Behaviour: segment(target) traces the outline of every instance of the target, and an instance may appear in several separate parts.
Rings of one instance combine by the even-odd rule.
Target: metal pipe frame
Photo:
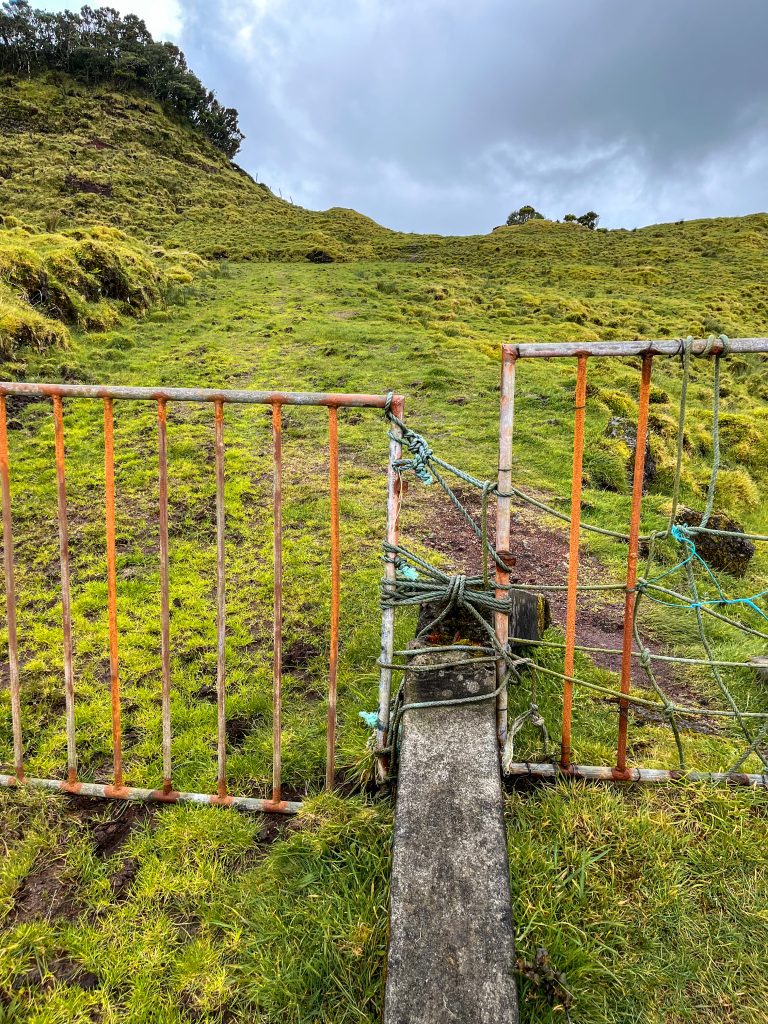
[[[632,357],[647,355],[656,356],[675,356],[681,353],[681,341],[676,340],[554,343],[538,343],[510,344],[502,346],[503,350],[508,350],[518,358],[552,358],[585,356]],[[701,355],[706,352],[710,356],[725,354],[768,353],[768,338],[729,339],[725,344],[720,339],[694,340],[691,349],[693,355]]]
[[[0,786],[8,788],[19,788],[25,786],[49,790],[65,794],[116,800],[165,803],[188,803],[230,807],[248,811],[264,813],[296,813],[302,809],[301,801],[281,801],[278,805],[269,799],[229,795],[223,798],[217,795],[191,792],[156,790],[124,786],[119,788],[110,785],[82,782],[70,783],[59,780],[29,777],[20,782],[15,776],[0,774]]]
[[[577,363],[568,573],[565,642],[564,649],[563,713],[560,763],[556,766],[516,761],[509,765],[508,774],[552,778],[559,776],[614,781],[662,782],[681,778],[768,787],[768,774],[687,772],[627,767],[628,699],[620,699],[616,766],[612,768],[571,764],[571,737],[576,620],[578,594],[579,540],[581,525],[581,498],[586,396],[586,365],[588,357],[642,357],[642,366],[638,402],[638,415],[629,529],[622,648],[614,653],[621,653],[620,693],[627,696],[631,690],[632,659],[639,656],[633,649],[633,623],[635,607],[639,541],[653,356],[677,356],[682,351],[679,339],[662,341],[506,344],[502,346],[502,366],[523,358],[577,358]],[[690,343],[693,355],[714,356],[733,353],[768,353],[768,338],[694,340]],[[500,446],[506,431],[508,397],[502,384],[500,423]],[[503,486],[500,474],[499,487],[509,492],[512,479],[506,478]]]
[[[572,467],[571,516],[570,526],[564,667],[564,675],[570,677],[574,676],[578,593],[579,553],[585,416],[586,407],[587,356],[579,355],[577,362],[577,376],[575,396],[573,461]],[[569,678],[564,684],[561,747],[561,766],[565,768],[570,764],[573,693],[573,685]]]
[[[720,784],[724,783],[768,789],[768,774],[753,774],[737,772],[725,773],[661,769],[629,768],[619,778],[614,768],[603,766],[593,766],[569,764],[567,771],[557,764],[530,762],[514,762],[505,767],[506,778],[517,778],[526,777],[543,780],[552,779],[580,779],[588,781],[597,781],[637,783],[668,783],[676,781],[705,782]]]
[[[497,556],[507,565],[511,564],[511,500],[509,496],[512,477],[512,452],[515,404],[515,380],[516,356],[505,349],[502,358],[500,413],[496,540]],[[499,747],[503,750],[507,741],[508,729],[508,696],[506,686],[501,686],[508,669],[503,658],[496,661],[496,673],[497,685],[501,687],[496,699],[496,730]],[[494,622],[497,640],[502,648],[507,645],[509,634],[509,615],[505,612],[496,612]],[[508,568],[504,570],[497,562],[495,570],[496,597],[503,600],[507,597],[510,575]]]
[[[227,390],[196,388],[157,388],[105,385],[83,385],[13,382],[0,382],[0,395],[22,395],[53,398],[58,397],[101,399],[105,398],[173,402],[218,402],[240,404],[315,406],[334,407],[365,407],[385,409],[388,396],[362,394]]]
[[[395,622],[395,607],[385,607],[382,612],[381,649],[376,743],[378,771],[380,778],[386,777],[389,767],[389,755],[384,752],[388,740],[392,679],[393,671],[391,667],[393,661]],[[386,538],[388,545],[397,546],[399,538],[399,523],[402,483],[394,464],[402,457],[401,429],[394,422],[390,428],[390,441],[388,470]],[[385,583],[394,583],[396,576],[396,568],[393,560],[388,557],[385,561]],[[404,409],[404,398],[394,395],[391,406],[392,413],[402,421]]]
[[[385,409],[390,396],[382,395],[132,387],[0,382],[0,496],[2,500],[2,533],[13,747],[13,775],[0,775],[0,786],[28,786],[109,799],[211,804],[267,813],[297,813],[302,802],[282,799],[281,766],[282,588],[282,405],[328,407],[329,422],[329,484],[331,511],[331,602],[326,787],[335,785],[336,704],[339,644],[340,572],[338,409],[343,407]],[[272,407],[274,550],[275,564],[273,678],[273,772],[271,800],[228,794],[226,771],[226,621],[224,405],[268,405]],[[217,755],[216,794],[178,792],[173,789],[172,774],[170,598],[169,580],[167,402],[211,402],[213,406],[216,491]],[[54,427],[61,584],[67,750],[67,781],[26,777],[24,764],[7,421],[7,396],[31,396],[52,400]],[[126,787],[123,780],[116,567],[114,419],[114,400],[152,401],[157,405],[159,501],[158,509],[161,624],[162,789]],[[113,785],[78,781],[75,727],[75,701],[64,434],[63,398],[102,400],[104,409],[104,460],[106,553],[113,754]],[[400,444],[391,440],[387,507],[388,537],[396,543],[399,508],[399,480],[391,461],[401,456]],[[402,417],[404,398],[392,396],[392,409]],[[390,654],[395,640],[393,622],[384,640]]]

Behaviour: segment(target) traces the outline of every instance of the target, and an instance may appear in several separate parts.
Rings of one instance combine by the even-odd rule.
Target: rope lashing
[[[515,718],[508,728],[507,739],[502,757],[502,769],[507,772],[509,765],[515,760],[514,753],[514,742],[517,735],[527,723],[538,729],[541,734],[543,753],[546,760],[550,755],[550,739],[546,723],[540,712],[537,704],[532,701],[528,709]]]
[[[402,442],[412,457],[394,462],[396,472],[411,470],[427,486],[436,481],[482,544],[482,576],[448,575],[405,548],[385,546],[385,559],[396,564],[396,579],[382,582],[382,605],[393,608],[436,601],[443,610],[419,632],[419,640],[434,631],[452,608],[460,607],[476,620],[488,637],[488,646],[451,645],[431,650],[475,650],[481,656],[472,660],[503,663],[507,670],[503,686],[525,666],[531,666],[531,706],[511,723],[509,750],[521,725],[528,721],[547,732],[533,694],[537,673],[581,686],[601,699],[619,699],[654,711],[668,720],[677,745],[680,768],[686,768],[677,716],[718,716],[734,719],[749,743],[731,770],[736,770],[754,753],[768,769],[768,752],[764,748],[768,731],[768,721],[753,737],[749,722],[768,718],[768,712],[740,710],[719,669],[723,666],[750,668],[749,662],[718,662],[705,632],[704,613],[747,635],[766,640],[768,635],[736,617],[724,616],[716,608],[741,608],[768,620],[768,613],[757,603],[768,596],[768,589],[746,597],[728,598],[706,560],[696,551],[695,535],[739,536],[756,542],[768,542],[768,536],[709,528],[721,462],[719,421],[721,361],[732,350],[726,334],[709,337],[698,351],[691,336],[678,340],[682,372],[671,508],[666,527],[641,538],[648,546],[645,572],[636,580],[632,631],[639,664],[658,700],[617,692],[588,680],[566,676],[532,660],[515,656],[507,644],[502,649],[488,620],[489,613],[511,612],[510,598],[497,598],[491,587],[488,561],[508,572],[508,567],[488,538],[488,507],[491,496],[515,498],[568,524],[571,516],[514,485],[502,492],[495,483],[477,477],[437,456],[425,437],[412,430],[392,412],[392,394],[387,396],[384,413],[399,432],[389,437]],[[688,707],[673,703],[654,676],[654,656],[642,640],[638,614],[643,599],[695,612],[699,640],[707,657],[701,663],[709,667],[727,706],[727,710]],[[704,513],[698,526],[677,524],[685,441],[685,425],[692,356],[703,358],[714,356],[712,423],[712,461]],[[671,540],[684,548],[683,556],[671,567],[653,575],[657,542]],[[472,515],[449,482],[449,476],[480,492],[480,515]],[[625,542],[628,534],[581,521],[581,529]],[[664,579],[681,570],[686,574],[687,595],[660,584]],[[566,590],[565,587],[512,583],[504,591]],[[701,567],[716,596],[700,595],[694,570]],[[578,591],[625,589],[620,583],[579,584]],[[663,661],[684,663],[692,660],[665,655]],[[391,664],[393,670],[406,671],[408,665]],[[400,651],[396,654],[411,657],[415,652]]]
[[[467,706],[494,700],[505,687],[506,682],[502,682],[492,691],[476,695],[469,695],[447,699],[420,701],[404,703],[404,684],[401,683],[393,703],[390,721],[390,726],[387,746],[377,752],[389,755],[390,763],[388,774],[384,781],[391,782],[397,778],[397,766],[399,758],[402,724],[404,716],[408,711]],[[430,648],[423,648],[412,653],[423,653]],[[437,666],[430,666],[430,670],[434,670]]]
[[[637,581],[636,590],[645,594],[656,603],[673,607],[682,607],[694,610],[706,607],[743,605],[751,609],[768,622],[768,614],[755,603],[768,595],[768,588],[748,597],[728,598],[708,563],[698,552],[694,541],[690,534],[689,528],[682,524],[678,524],[671,529],[671,537],[686,548],[687,553],[685,557],[665,571],[649,580],[645,579]],[[686,600],[682,602],[663,600],[648,593],[649,588],[663,579],[689,566],[693,562],[700,564],[716,589],[718,598]]]

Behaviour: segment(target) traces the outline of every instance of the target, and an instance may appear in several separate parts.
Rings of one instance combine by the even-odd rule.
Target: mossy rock
[[[755,545],[743,535],[743,529],[741,525],[724,513],[712,513],[707,523],[707,529],[727,531],[726,535],[699,533],[692,534],[698,555],[714,570],[724,572],[735,577],[743,577],[746,573],[750,562],[755,553]],[[691,527],[698,527],[702,520],[702,513],[686,507],[680,507],[676,517],[676,523]]]

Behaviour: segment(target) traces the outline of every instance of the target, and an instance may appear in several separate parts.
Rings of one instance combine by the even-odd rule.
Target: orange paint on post
[[[634,608],[635,610],[638,554],[646,444],[647,443],[650,388],[653,356],[648,352],[643,357],[638,403],[638,418],[631,509],[623,633],[621,680],[620,688],[623,695],[630,692],[631,683]],[[620,700],[617,758],[615,777],[620,778],[626,774],[627,729],[628,725],[628,701]]]
[[[336,407],[329,407],[329,477],[330,499],[331,573],[331,604],[327,738],[326,769],[326,789],[333,789],[335,782],[335,750],[338,658],[339,645],[340,583],[339,493],[338,417]]]
[[[579,545],[581,521],[581,506],[587,367],[587,355],[578,355],[575,397],[574,434],[571,498],[570,527],[564,675],[573,678],[575,653],[579,563]],[[561,751],[561,767],[567,770],[571,762],[571,743],[573,684],[568,678],[564,683]]]
[[[120,687],[119,674],[117,608],[116,566],[114,454],[114,433],[113,402],[112,398],[104,398],[105,503],[106,547],[108,594],[108,607],[111,695],[114,785],[118,790],[123,784],[122,757]]]

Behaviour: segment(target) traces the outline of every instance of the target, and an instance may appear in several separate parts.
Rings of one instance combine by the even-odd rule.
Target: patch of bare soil
[[[67,865],[64,857],[53,854],[36,864],[24,880],[16,894],[13,908],[2,924],[7,927],[34,920],[76,920],[81,912],[76,882],[67,876]],[[88,831],[96,855],[103,860],[108,860],[119,852],[136,828],[153,819],[160,809],[145,805],[116,802],[108,804],[83,797],[68,797],[66,801],[67,812],[60,822],[62,841],[66,841],[68,826]],[[116,899],[124,898],[138,870],[138,861],[129,855],[117,866],[110,879]]]
[[[4,927],[13,927],[18,924],[35,920],[53,920],[58,919],[75,920],[78,916],[76,896],[72,884],[66,877],[66,863],[62,860],[47,860],[31,871],[23,881],[16,895],[13,909],[3,921]]]
[[[60,956],[44,964],[37,964],[28,971],[24,978],[24,984],[32,986],[40,986],[45,990],[50,988],[56,983],[77,986],[84,990],[92,990],[98,987],[100,983],[97,975],[84,969],[81,965],[65,956]]]
[[[567,532],[544,524],[542,515],[532,508],[519,507],[512,510],[511,553],[514,560],[511,582],[542,586],[559,586],[567,583],[569,538]],[[479,575],[482,571],[482,547],[480,541],[463,518],[447,500],[426,504],[425,543],[448,558],[454,570],[467,575]],[[581,646],[621,650],[623,634],[624,594],[619,590],[581,594],[577,614],[577,643]],[[682,668],[671,663],[656,661],[654,665],[654,674],[661,688],[677,703],[707,707],[708,701],[687,679]],[[605,582],[608,572],[598,560],[582,552],[580,558],[580,582],[585,584]],[[541,591],[549,601],[552,621],[564,629],[567,603],[565,591]],[[479,520],[482,505],[478,491],[457,488],[455,493],[470,513]],[[719,733],[718,722],[703,718],[685,720],[686,729],[712,735]],[[616,672],[620,670],[621,654],[596,653],[590,655],[597,666]],[[655,711],[635,706],[632,710],[637,718],[664,725],[666,720]],[[653,654],[669,654],[669,650],[646,635],[645,644]],[[495,509],[491,501],[488,511],[488,530],[490,539],[495,535]],[[640,686],[647,686],[640,663],[634,662],[633,679]]]

